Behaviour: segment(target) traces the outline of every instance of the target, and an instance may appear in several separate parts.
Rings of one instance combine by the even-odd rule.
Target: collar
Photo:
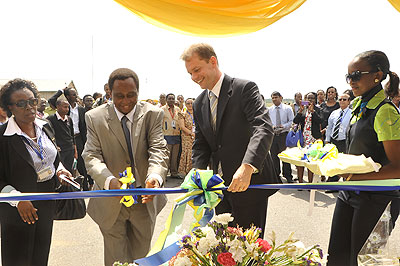
[[[222,72],[221,76],[217,82],[214,86],[211,91],[217,96],[218,99],[219,97],[220,92],[222,85],[222,84],[225,74],[223,73]]]
[[[22,130],[20,128],[16,122],[14,116],[12,116],[8,121],[7,127],[3,135],[3,136],[7,136],[18,135],[22,136],[23,134]],[[34,121],[35,126],[39,127],[42,131],[43,126],[48,123],[47,122],[38,118],[37,117]]]
[[[339,108],[339,110],[345,112],[343,113],[347,113],[348,109],[349,111],[349,106],[344,109]]]
[[[274,106],[276,110],[278,108],[283,109],[282,106],[282,102],[281,104],[277,106],[275,104]]]
[[[131,111],[127,114],[126,115],[122,113],[118,110],[117,109],[114,104],[114,109],[119,120],[120,122],[123,116],[126,116],[131,123],[133,122],[134,115],[136,110],[136,104],[134,107]]]
[[[72,105],[70,105],[70,108],[74,110],[78,109],[78,105],[79,107],[78,103],[75,103],[75,107],[72,107]]]
[[[363,95],[358,97],[353,100],[353,110],[356,110],[361,104],[361,102],[367,102],[366,108],[371,109],[375,109],[386,97],[383,89],[380,83],[379,85],[373,88],[369,91]]]
[[[68,119],[67,115],[64,116],[64,120],[59,114],[58,111],[56,111],[56,115],[57,119],[63,121],[63,122],[68,121]]]

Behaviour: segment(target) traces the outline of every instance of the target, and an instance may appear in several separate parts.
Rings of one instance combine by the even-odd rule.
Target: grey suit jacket
[[[89,175],[95,180],[96,185],[95,189],[104,189],[105,180],[110,176],[118,177],[130,164],[130,160],[123,130],[112,103],[108,103],[87,112],[85,118],[87,126],[87,141],[82,155]],[[147,176],[152,173],[158,174],[165,180],[168,167],[168,153],[166,142],[163,137],[162,128],[163,112],[158,108],[144,102],[137,102],[132,128],[133,140],[133,149],[135,164],[135,177],[144,186]],[[119,198],[91,198],[88,205],[87,211],[91,218],[101,227],[105,229],[111,228],[115,222],[119,214],[121,206]],[[152,202],[146,204],[149,213],[154,223],[157,215],[165,205],[167,200],[165,195],[159,195],[154,198]]]

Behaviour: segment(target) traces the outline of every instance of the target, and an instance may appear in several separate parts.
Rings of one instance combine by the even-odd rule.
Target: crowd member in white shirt
[[[292,108],[288,105],[282,103],[283,98],[278,91],[274,91],[271,95],[273,105],[269,107],[269,111],[273,126],[274,132],[274,137],[270,151],[276,172],[280,175],[281,171],[280,164],[280,160],[277,155],[281,152],[286,149],[286,138],[292,124],[294,116]],[[286,178],[288,183],[292,183],[293,179],[291,171],[291,165],[282,161],[283,175]]]

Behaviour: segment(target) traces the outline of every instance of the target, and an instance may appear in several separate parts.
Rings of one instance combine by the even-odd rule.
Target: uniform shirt
[[[175,105],[173,110],[167,105],[166,105],[161,108],[164,112],[163,124],[162,125],[164,136],[180,136],[180,131],[178,123],[179,117],[178,113],[180,112],[180,108],[176,106]]]
[[[279,108],[281,123],[283,127],[281,133],[287,132],[289,131],[293,121],[294,117],[293,111],[291,107],[289,105],[283,104],[282,103],[278,106],[273,105],[269,107],[268,106],[269,112],[269,113],[273,126],[280,126],[276,124],[276,110]]]
[[[328,119],[328,123],[326,133],[326,142],[330,142],[332,137],[335,126],[339,118],[342,111],[343,111],[343,116],[341,120],[341,124],[339,130],[338,138],[335,140],[344,140],[346,139],[346,135],[347,129],[349,125],[351,117],[351,110],[348,106],[346,109],[342,110],[341,108],[333,111],[329,117]]]

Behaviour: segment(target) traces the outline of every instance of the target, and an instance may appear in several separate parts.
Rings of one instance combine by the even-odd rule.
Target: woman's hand
[[[64,175],[71,179],[73,179],[73,177],[71,173],[67,170],[63,169],[60,169],[60,170],[56,172],[56,174],[59,180],[62,185],[67,185],[68,183],[60,178],[60,175]]]
[[[310,102],[309,106],[308,107],[308,111],[311,113],[315,112],[314,111],[314,104]]]
[[[33,224],[39,219],[37,214],[37,210],[30,201],[20,201],[17,206],[18,211],[22,220],[26,223],[31,224]]]

